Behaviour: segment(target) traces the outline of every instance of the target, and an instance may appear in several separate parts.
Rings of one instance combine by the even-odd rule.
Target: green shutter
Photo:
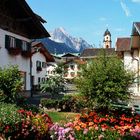
[[[16,42],[15,41],[16,45],[16,48],[20,48],[21,50],[22,46],[22,40],[16,38],[15,40]]]
[[[5,48],[10,48],[10,37],[7,35],[5,35]]]

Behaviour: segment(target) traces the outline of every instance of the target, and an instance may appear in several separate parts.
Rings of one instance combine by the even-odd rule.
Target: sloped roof
[[[83,51],[80,56],[80,57],[87,58],[91,58],[96,57],[100,54],[102,50],[106,50],[105,51],[107,55],[111,55],[115,54],[115,48],[88,48],[84,50]]]
[[[111,34],[109,30],[107,28],[104,34],[104,36],[109,35],[111,36]]]
[[[44,46],[41,42],[32,42],[31,47],[32,45],[32,54],[36,54],[34,53],[38,52],[42,53],[46,58],[46,61],[49,62],[54,62],[55,61],[54,58]]]
[[[5,25],[4,28],[4,29],[18,34],[22,34],[26,37],[30,38],[31,39],[39,38],[48,37],[50,36],[46,29],[44,27],[41,22],[45,22],[41,17],[34,13],[25,0],[0,0],[0,7],[3,7],[0,9],[5,9],[4,11],[0,13],[1,17],[9,18],[12,21],[11,24],[17,23],[18,24],[22,24],[23,26],[26,30],[24,33],[22,33],[23,31],[18,32],[17,30],[13,30],[12,28],[9,28],[9,25]],[[2,29],[4,27],[0,25]],[[8,12],[3,12],[6,11]]]
[[[134,35],[140,35],[140,22],[134,22],[133,25],[132,31],[132,35],[136,36]]]
[[[125,51],[131,51],[130,42],[131,44],[131,39],[129,38],[117,38],[116,45],[116,51],[119,51],[117,52],[122,51],[122,52]]]
[[[86,61],[85,61],[78,59],[72,59],[74,60],[70,60],[64,63],[64,64],[68,64],[73,62],[74,63],[81,65],[86,64]]]
[[[62,57],[64,58],[65,57],[78,57],[78,55],[71,53],[67,53],[61,56]]]

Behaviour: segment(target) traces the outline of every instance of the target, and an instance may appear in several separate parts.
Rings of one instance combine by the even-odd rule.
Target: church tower
[[[111,42],[112,44],[111,38],[111,34],[109,30],[107,28],[104,34],[103,47],[104,48],[111,48]]]

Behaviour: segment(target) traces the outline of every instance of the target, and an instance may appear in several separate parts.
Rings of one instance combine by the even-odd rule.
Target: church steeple
[[[104,34],[104,38],[103,42],[104,46],[103,44],[104,48],[111,48],[111,42],[112,44],[111,38],[111,34],[109,30],[107,28]]]

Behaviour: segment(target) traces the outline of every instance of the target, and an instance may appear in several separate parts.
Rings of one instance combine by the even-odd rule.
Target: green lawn
[[[75,116],[79,114],[78,113],[64,112],[52,112],[48,111],[47,114],[51,117],[53,122],[57,122],[61,124],[63,124],[72,120],[74,120]]]

